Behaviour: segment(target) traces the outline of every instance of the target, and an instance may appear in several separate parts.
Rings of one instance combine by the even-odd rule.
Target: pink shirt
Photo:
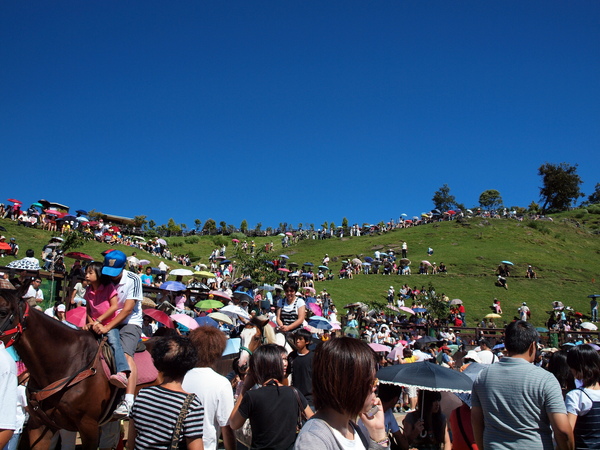
[[[89,315],[94,319],[98,318],[110,308],[110,300],[113,296],[117,296],[117,291],[112,283],[105,286],[101,284],[95,292],[90,284],[86,289],[85,298],[87,302]],[[108,324],[117,314],[118,310],[111,316],[105,319],[102,323],[104,325]]]

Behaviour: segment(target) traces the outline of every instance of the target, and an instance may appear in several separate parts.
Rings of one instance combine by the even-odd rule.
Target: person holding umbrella
[[[420,390],[417,405],[416,411],[408,413],[405,417],[403,422],[404,428],[404,434],[411,448],[415,448],[421,450],[427,450],[448,449],[452,448],[447,426],[446,416],[441,411],[441,393],[436,391]]]

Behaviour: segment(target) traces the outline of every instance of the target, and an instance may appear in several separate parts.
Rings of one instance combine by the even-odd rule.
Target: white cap
[[[66,310],[66,308],[64,304],[59,304],[57,307],[57,311],[61,312],[65,312]]]

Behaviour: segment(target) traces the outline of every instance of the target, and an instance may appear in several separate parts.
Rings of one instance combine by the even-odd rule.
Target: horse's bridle
[[[25,329],[24,323],[29,314],[29,304],[25,301],[25,310],[22,316],[17,324],[13,328],[6,330],[13,322],[15,314],[20,312],[20,308],[17,302],[17,311],[12,313],[11,315],[5,318],[0,328],[0,338],[10,336],[10,339],[5,343],[5,347],[7,348],[13,345],[18,339],[21,335]]]

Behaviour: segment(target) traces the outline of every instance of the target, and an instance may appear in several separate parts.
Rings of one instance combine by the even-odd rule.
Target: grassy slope
[[[337,275],[342,260],[358,255],[371,257],[376,249],[384,251],[392,247],[399,253],[401,241],[406,240],[408,244],[408,255],[415,270],[421,259],[446,263],[449,274],[432,276],[413,275],[409,276],[357,275],[354,280],[336,280],[322,283],[317,288],[326,288],[332,295],[338,308],[346,303],[384,297],[391,284],[398,290],[404,283],[420,287],[432,283],[437,292],[444,292],[451,298],[461,298],[466,305],[468,325],[472,325],[487,313],[494,297],[501,299],[505,318],[511,319],[521,302],[526,301],[532,310],[532,320],[537,324],[542,324],[553,300],[559,300],[585,313],[589,310],[587,295],[600,292],[594,283],[600,268],[600,241],[598,235],[591,234],[589,226],[581,228],[557,218],[554,222],[525,222],[471,219],[467,227],[453,222],[446,222],[403,230],[396,230],[383,235],[323,240],[306,240],[285,250],[291,260],[301,264],[308,260],[318,265],[326,252],[332,259],[331,267]],[[0,224],[8,230],[2,234],[19,239],[22,254],[28,248],[34,248],[37,253],[52,234],[47,232],[17,227],[13,222],[2,220]],[[211,237],[201,237],[198,243],[190,244],[188,238],[177,237],[167,239],[178,246],[173,248],[175,253],[194,252],[204,263],[215,245]],[[494,286],[494,272],[500,260],[510,260],[516,265],[508,282],[509,291]],[[100,259],[100,253],[108,247],[100,243],[89,242],[77,249]],[[275,244],[275,254],[282,253],[279,237],[255,239],[258,247],[272,240]],[[528,263],[537,269],[539,280],[529,280],[523,277]],[[159,259],[138,250],[138,257],[150,259],[155,267]],[[586,224],[598,224],[598,215],[585,216]],[[560,218],[574,217],[578,212],[562,214]],[[426,253],[429,246],[434,249],[434,256],[428,257]],[[132,249],[120,248],[129,255]],[[169,262],[170,267],[177,267],[175,263]]]

